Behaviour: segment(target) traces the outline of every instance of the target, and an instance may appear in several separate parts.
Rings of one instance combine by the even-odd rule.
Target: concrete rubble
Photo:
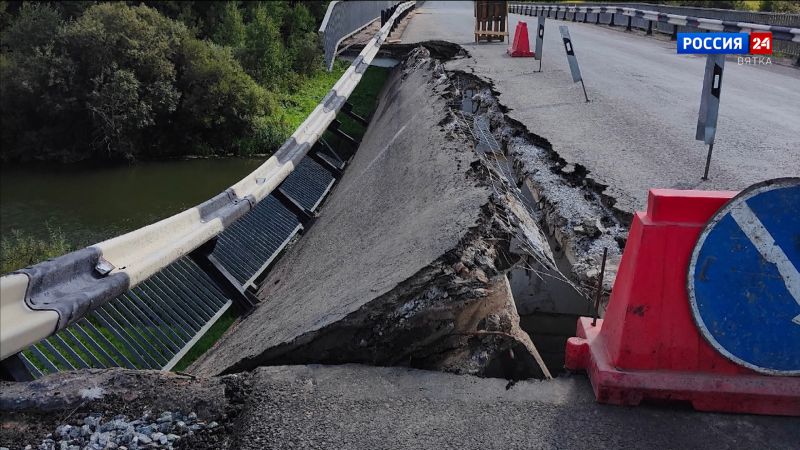
[[[93,369],[52,374],[39,380],[24,383],[0,382],[0,447],[15,449],[29,448],[46,450],[57,449],[120,449],[135,450],[147,448],[215,448],[216,443],[225,440],[227,431],[220,423],[228,424],[236,415],[237,405],[241,403],[242,377],[237,376],[203,379],[168,372],[120,369]]]
[[[513,168],[512,178],[529,198],[537,226],[549,235],[559,256],[563,258],[569,267],[569,275],[590,290],[596,285],[604,247],[608,250],[608,260],[604,282],[604,289],[610,293],[627,236],[627,230],[631,215],[614,207],[614,200],[603,193],[605,187],[588,178],[586,169],[579,165],[569,164],[554,152],[549,142],[530,132],[521,124],[508,117],[494,92],[491,84],[473,75],[455,71],[454,76],[462,79],[461,83],[478,92],[472,98],[472,106],[477,110],[475,116],[488,122],[493,133],[499,136],[499,143]]]

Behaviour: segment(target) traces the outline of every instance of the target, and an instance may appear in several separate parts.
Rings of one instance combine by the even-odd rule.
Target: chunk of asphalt
[[[232,329],[188,371],[205,376],[246,371],[263,365],[318,363],[324,364],[363,363],[378,365],[399,365],[459,373],[514,378],[550,378],[530,339],[519,327],[519,318],[504,275],[515,259],[508,251],[512,233],[481,171],[475,169],[477,158],[471,140],[455,136],[439,124],[448,111],[443,94],[452,87],[439,62],[425,48],[417,48],[392,73],[381,94],[375,114],[358,151],[315,223],[265,280],[259,292],[260,305]]]

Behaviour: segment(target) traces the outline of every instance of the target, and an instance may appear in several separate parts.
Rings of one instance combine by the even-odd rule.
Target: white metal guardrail
[[[381,16],[381,11],[386,10],[399,2],[396,1],[330,1],[325,16],[319,29],[325,54],[324,58],[326,67],[331,70],[339,45],[343,40],[359,31]]]
[[[155,223],[75,252],[0,277],[0,361],[72,324],[81,321],[86,315],[127,292],[213,239],[250,211],[278,187],[297,166],[332,123],[388,35],[395,20],[415,3],[407,2],[399,6],[389,20],[369,42],[325,97],[277,152],[257,169],[222,193],[195,207]]]
[[[568,14],[572,14],[572,21],[578,21],[579,14],[583,14],[582,22],[590,22],[589,15],[594,15],[594,22],[598,23],[602,20],[609,20],[609,25],[624,25],[615,21],[616,16],[626,17],[628,21],[626,26],[630,29],[632,19],[647,22],[648,32],[652,32],[653,24],[671,25],[674,36],[681,26],[696,30],[735,32],[742,32],[746,33],[764,31],[772,32],[774,40],[795,43],[800,43],[800,28],[786,26],[734,21],[674,14],[652,10],[612,5],[556,5],[520,3],[510,4],[511,13],[536,16],[543,15],[557,17],[561,12],[565,20]],[[788,49],[791,55],[797,56],[794,50]],[[791,48],[798,48],[795,44]],[[607,16],[601,19],[603,15]]]

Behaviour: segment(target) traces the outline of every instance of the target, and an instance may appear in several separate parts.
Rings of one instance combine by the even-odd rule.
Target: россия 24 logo
[[[739,54],[772,55],[772,32],[737,33],[713,32],[711,33],[678,33],[677,54]]]

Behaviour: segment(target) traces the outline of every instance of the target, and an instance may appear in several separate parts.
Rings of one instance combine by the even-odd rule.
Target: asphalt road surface
[[[535,73],[539,63],[530,58],[512,58],[505,54],[509,43],[474,44],[472,2],[443,2],[427,1],[413,16],[402,37],[404,44],[435,39],[461,44],[471,57],[449,61],[448,69],[471,72],[494,84],[501,103],[510,109],[509,117],[519,121],[532,132],[548,140],[559,155],[569,162],[584,165],[590,172],[589,177],[608,186],[606,192],[618,200],[617,207],[628,212],[644,208],[649,188],[665,188],[716,190],[739,190],[761,180],[785,176],[800,176],[800,69],[775,64],[767,66],[739,66],[735,57],[727,60],[723,80],[719,122],[709,180],[701,182],[707,147],[694,139],[705,61],[703,55],[676,55],[675,43],[666,38],[645,37],[642,32],[626,33],[623,27],[612,28],[547,19],[543,55],[543,72]],[[579,83],[572,82],[559,30],[560,25],[568,25],[591,103],[586,103]],[[520,18],[527,22],[533,49],[536,18],[511,14],[508,25],[512,35]]]
[[[796,445],[800,430],[794,425],[795,418],[715,414],[642,406],[634,408],[596,404],[589,383],[581,376],[545,381],[524,381],[508,388],[506,380],[478,378],[400,368],[350,366],[311,366],[265,367],[255,370],[240,422],[236,427],[238,439],[233,447],[243,449],[279,448],[420,449],[569,449],[648,448],[654,449],[791,448]]]
[[[395,72],[385,85],[377,110],[357,152],[314,225],[270,273],[258,295],[266,300],[193,365],[193,373],[211,375],[230,370],[237,371],[263,364],[271,358],[283,357],[301,359],[294,350],[342,323],[357,329],[356,312],[376,307],[367,305],[382,298],[405,282],[458,244],[461,239],[478,221],[482,205],[489,202],[490,191],[466,175],[476,157],[470,147],[448,138],[445,131],[436,125],[444,116],[445,100],[434,88],[433,73],[427,68],[409,69],[405,72]],[[330,352],[343,352],[349,341],[336,334]],[[364,346],[373,342],[372,333],[361,334]]]

